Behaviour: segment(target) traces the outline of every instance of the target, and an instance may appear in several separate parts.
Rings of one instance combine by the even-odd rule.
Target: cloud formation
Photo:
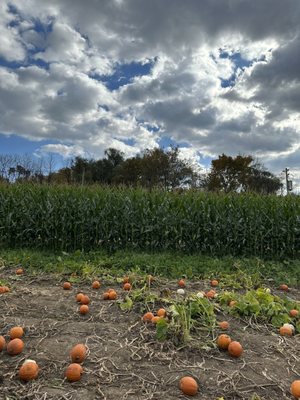
[[[45,146],[42,151],[55,151],[64,155],[89,154],[101,157],[106,147],[116,147],[130,156],[143,149],[157,146],[162,136],[167,136],[185,147],[184,153],[193,157],[215,157],[219,154],[253,154],[277,173],[287,162],[291,168],[299,169],[300,109],[300,4],[298,0],[264,0],[260,1],[240,0],[164,0],[143,1],[137,0],[104,0],[100,2],[76,0],[54,0],[49,3],[36,0],[3,0],[0,6],[0,132],[7,135],[16,134],[35,140],[52,139],[56,144]],[[151,65],[148,72],[141,72],[144,64]]]

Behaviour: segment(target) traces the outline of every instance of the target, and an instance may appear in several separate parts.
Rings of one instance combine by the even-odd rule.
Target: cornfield
[[[300,256],[300,198],[296,196],[279,197],[275,196],[262,196],[251,194],[228,195],[212,194],[194,191],[179,193],[169,193],[158,191],[149,192],[139,189],[84,187],[67,187],[16,185],[0,185],[0,246],[12,248],[21,247],[52,250],[94,250],[103,248],[112,251],[119,249],[136,249],[150,251],[180,251],[186,253],[198,253],[216,256],[231,255],[256,256],[264,258],[295,257]]]

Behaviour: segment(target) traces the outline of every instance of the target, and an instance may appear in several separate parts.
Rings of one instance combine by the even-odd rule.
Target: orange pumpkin
[[[218,348],[223,350],[227,350],[229,345],[231,342],[231,337],[225,334],[221,334],[217,339],[217,344]]]
[[[236,357],[236,358],[240,357],[243,352],[243,348],[240,343],[236,341],[232,341],[229,345],[228,348],[228,352],[232,357]]]
[[[279,332],[281,336],[293,336],[293,331],[291,327],[289,326],[283,325],[285,326],[280,327]]]
[[[210,291],[206,292],[205,296],[209,299],[212,299],[216,296],[216,292],[213,290],[208,290]]]
[[[80,292],[80,294],[79,292],[76,296],[76,300],[77,302],[81,302],[81,300],[84,295],[84,294]]]
[[[194,396],[197,394],[198,390],[199,389],[198,384],[194,378],[187,376],[182,378],[181,378],[179,383],[179,387],[181,390],[185,395]]]
[[[88,313],[89,313],[89,309],[88,305],[83,304],[83,305],[80,306],[79,310],[80,314],[85,315]]]
[[[126,283],[123,285],[123,289],[127,291],[131,290],[132,287],[130,283]]]
[[[222,330],[226,330],[229,329],[229,323],[226,321],[221,321],[223,322],[219,322],[219,326]]]
[[[186,287],[185,286],[185,280],[184,279],[180,279],[179,281],[178,279],[178,286],[182,288]]]
[[[82,363],[84,360],[86,356],[86,352],[87,350],[85,345],[81,344],[77,344],[71,349],[70,354],[71,359],[72,363]]]
[[[115,300],[117,297],[117,292],[115,290],[111,290],[108,294],[109,296],[109,300]]]
[[[88,296],[87,295],[83,295],[81,298],[81,299],[80,303],[84,305],[88,305],[90,302],[90,300]]]
[[[19,338],[18,338],[11,340],[7,345],[7,352],[8,354],[14,356],[12,355],[17,355],[19,354],[23,351],[24,347],[24,342]]]
[[[214,280],[216,279],[212,280],[211,281],[211,286],[213,287],[217,287],[219,284],[218,280]]]
[[[5,349],[6,345],[6,341],[4,337],[2,336],[0,336],[0,352]]]
[[[17,326],[12,328],[11,328],[9,332],[10,339],[21,338],[23,337],[24,333],[24,331],[22,327]]]
[[[143,317],[143,321],[146,322],[151,322],[154,316],[152,312],[148,312],[144,314]]]
[[[299,311],[295,309],[291,309],[289,315],[290,313],[290,316],[294,318],[298,316],[299,312]]]
[[[279,287],[280,290],[285,291],[289,291],[289,289],[288,285],[284,284],[281,284]]]
[[[166,310],[164,308],[160,308],[157,312],[157,316],[161,317],[165,317],[166,315]]]
[[[109,294],[110,293],[107,292],[103,293],[103,298],[104,300],[108,300],[109,298]]]
[[[10,291],[10,289],[6,286],[0,286],[0,294],[3,294]]]
[[[150,321],[154,324],[155,324],[161,319],[163,318],[159,316],[153,316],[152,320]]]
[[[69,282],[64,282],[63,285],[63,289],[66,290],[70,290],[71,288],[71,283]]]
[[[92,283],[92,288],[95,289],[99,289],[101,285],[99,281],[97,280]]]
[[[296,380],[292,382],[290,389],[292,395],[297,399],[299,399],[300,397],[300,380]]]
[[[18,275],[20,275],[24,274],[24,270],[22,268],[18,268],[16,271],[17,276]]]
[[[20,368],[19,371],[19,378],[24,381],[27,381],[25,382],[38,378],[39,368],[36,362],[32,360],[26,360]]]
[[[75,363],[71,363],[67,368],[65,372],[65,375],[68,381],[71,382],[75,382],[80,380],[83,372],[83,370],[80,364]]]

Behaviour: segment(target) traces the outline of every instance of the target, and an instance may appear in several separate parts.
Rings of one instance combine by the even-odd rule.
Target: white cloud
[[[7,134],[15,133],[31,139],[51,139],[62,143],[41,148],[46,151],[56,151],[61,154],[91,154],[101,157],[105,148],[114,146],[130,156],[143,149],[157,146],[161,136],[169,136],[179,143],[187,145],[181,152],[199,162],[199,155],[216,156],[221,153],[253,153],[277,171],[274,154],[278,154],[279,159],[297,165],[295,148],[300,136],[300,91],[299,36],[300,4],[298,0],[264,0],[263,2],[244,0],[226,2],[218,0],[189,1],[172,0],[144,2],[137,0],[118,0],[86,3],[81,0],[54,0],[49,3],[36,0],[10,0],[17,12],[9,12],[8,0],[0,3],[0,54],[7,62],[25,62],[21,68],[0,67],[0,132]],[[118,90],[110,91],[98,77],[112,75],[116,66],[126,62],[145,62],[156,59],[149,75],[136,77]],[[219,58],[220,50],[232,55],[239,53],[242,60],[253,62],[251,66],[240,65],[231,58]],[[222,88],[221,80],[233,79],[232,88]],[[43,29],[35,29],[37,20]],[[50,68],[43,68],[47,62]],[[148,131],[149,126],[157,128]]]

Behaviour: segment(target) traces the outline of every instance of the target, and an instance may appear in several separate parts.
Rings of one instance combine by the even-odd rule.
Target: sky
[[[250,154],[276,175],[283,177],[282,169],[288,167],[296,187],[300,186],[300,0],[294,0],[85,0],[54,0],[46,2],[38,0],[0,0],[0,153],[30,153],[38,157],[51,153],[63,160],[76,156],[103,158],[105,149],[113,147],[123,151],[126,157],[133,156],[147,148],[179,145],[182,155],[205,169],[215,157],[223,153],[233,156]]]

